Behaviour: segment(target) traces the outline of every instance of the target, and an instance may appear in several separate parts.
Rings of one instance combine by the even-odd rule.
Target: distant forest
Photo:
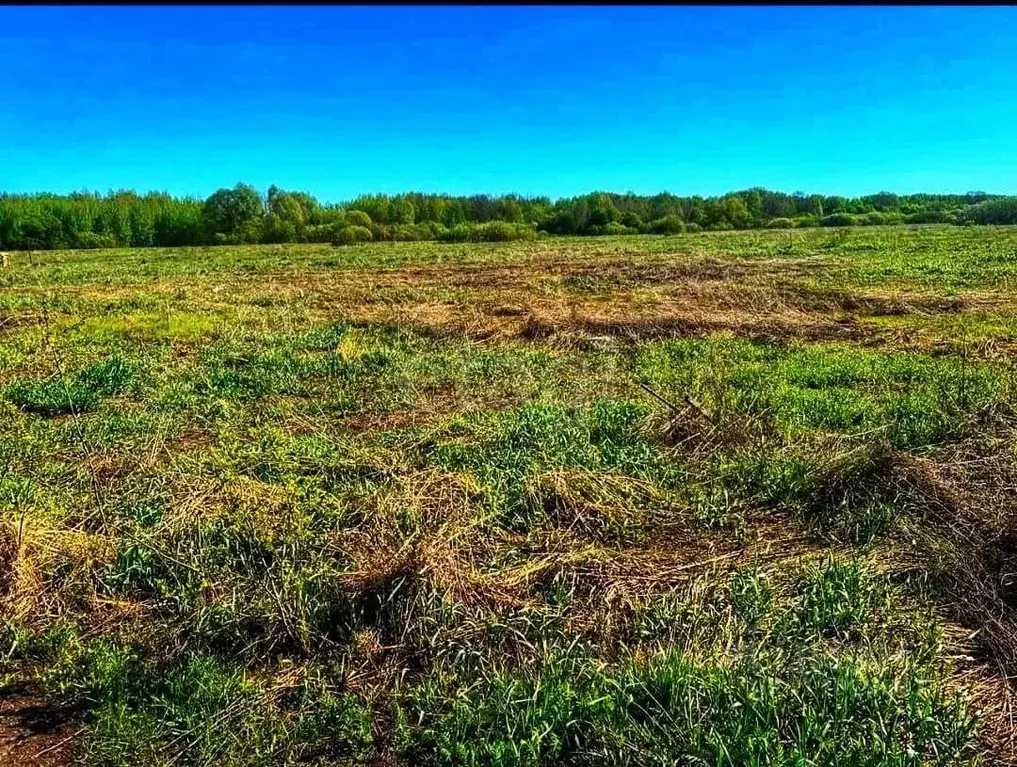
[[[345,203],[325,204],[304,192],[286,192],[273,185],[264,196],[248,184],[218,190],[205,200],[154,193],[140,195],[134,192],[14,195],[0,194],[0,250],[24,250],[301,242],[347,244],[369,241],[436,240],[446,242],[505,241],[551,235],[584,235],[674,234],[706,230],[941,223],[958,225],[981,224],[1017,224],[1017,197],[972,193],[954,195],[881,193],[855,198],[773,192],[756,188],[715,197],[681,197],[666,193],[649,196],[600,192],[554,201],[544,197],[422,194],[366,195]]]

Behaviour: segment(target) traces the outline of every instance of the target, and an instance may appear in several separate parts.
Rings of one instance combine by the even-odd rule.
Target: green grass
[[[649,409],[645,404],[610,400],[597,400],[584,413],[555,404],[534,404],[492,417],[486,415],[450,425],[446,439],[439,439],[428,451],[430,460],[447,471],[469,471],[484,489],[485,500],[501,521],[509,527],[527,529],[570,499],[562,496],[562,488],[541,488],[541,477],[556,471],[568,472],[567,491],[582,493],[582,484],[587,481],[593,490],[599,476],[619,475],[666,488],[680,482],[681,466],[639,432],[641,424],[647,417]],[[612,498],[615,503],[625,503],[625,486],[605,489],[622,497]]]
[[[698,635],[690,650],[678,649],[670,635],[659,652],[644,658],[634,655],[611,667],[597,662],[590,648],[576,645],[524,671],[497,670],[454,691],[432,681],[411,692],[409,706],[431,724],[423,730],[422,745],[437,752],[439,763],[480,765],[534,765],[550,763],[713,764],[947,764],[970,757],[967,746],[975,724],[960,698],[942,692],[931,660],[939,639],[912,623],[912,646],[908,654],[876,654],[883,614],[894,606],[885,584],[853,563],[831,563],[801,574],[790,602],[775,603],[750,574],[733,581],[729,608],[735,634],[745,643],[733,657],[719,657],[713,641]],[[836,639],[833,646],[813,644],[818,635]],[[777,629],[758,635],[759,622],[769,622]]]
[[[682,391],[699,396],[716,411],[742,413],[767,418],[787,439],[798,439],[819,431],[852,433],[882,430],[893,445],[904,448],[919,448],[935,444],[961,432],[970,415],[1005,399],[1009,391],[1008,371],[952,358],[937,358],[915,353],[891,354],[837,344],[755,344],[733,339],[718,341],[670,341],[642,346],[636,362],[636,375],[667,392]]]

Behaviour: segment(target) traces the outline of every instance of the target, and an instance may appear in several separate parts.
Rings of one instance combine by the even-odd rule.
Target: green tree
[[[372,225],[372,220],[366,212],[359,210],[350,210],[345,212],[345,222],[351,226],[357,226],[369,229]]]
[[[406,225],[413,224],[415,215],[415,208],[412,202],[405,197],[401,197],[394,201],[392,215],[393,215],[394,223]]]
[[[602,227],[609,223],[618,221],[621,217],[617,209],[613,204],[608,195],[604,194],[597,194],[591,196],[589,203],[589,212],[586,225]]]
[[[642,225],[643,221],[638,213],[632,211],[628,211],[622,215],[621,222],[625,227],[637,228]]]
[[[248,185],[238,183],[233,189],[223,188],[212,194],[205,202],[202,209],[202,220],[210,234],[222,234],[232,239],[243,239],[248,235],[252,228],[257,226],[265,212],[265,207],[260,196],[254,188]]]
[[[721,216],[728,221],[737,229],[749,228],[753,221],[753,217],[750,209],[743,198],[739,195],[731,195],[724,198],[720,201]]]
[[[296,234],[301,232],[306,224],[306,215],[303,207],[293,195],[282,193],[269,197],[269,213],[276,216],[290,228]]]

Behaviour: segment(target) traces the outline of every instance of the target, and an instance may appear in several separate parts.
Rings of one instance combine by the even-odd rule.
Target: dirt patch
[[[646,263],[645,258],[653,258],[652,254],[644,254],[642,262],[611,260],[604,263],[576,265],[550,265],[544,270],[546,274],[560,278],[564,288],[576,292],[606,291],[634,285],[667,287],[689,282],[727,282],[754,277],[772,279],[777,276],[787,278],[807,275],[814,264],[775,259],[753,259],[683,258],[672,253],[667,260]]]
[[[519,332],[520,336],[530,339],[577,334],[591,336],[620,337],[634,342],[648,340],[707,336],[720,331],[731,331],[749,338],[796,337],[811,340],[854,338],[860,335],[851,323],[825,322],[812,318],[787,314],[783,315],[756,317],[733,313],[718,312],[710,314],[674,312],[634,318],[607,316],[577,316],[563,320],[531,316]]]
[[[377,413],[365,413],[352,416],[343,420],[343,425],[355,431],[380,431],[411,428],[430,421],[430,414],[426,412],[407,410],[394,411]]]
[[[42,324],[45,318],[41,315],[29,314],[8,314],[0,313],[0,332],[9,331],[22,327]]]
[[[804,285],[780,285],[771,290],[788,305],[805,311],[826,312],[845,312],[868,317],[955,313],[993,305],[993,301],[983,298],[943,297],[912,293],[899,293],[891,295],[853,293],[848,291],[825,288],[815,288]]]
[[[618,339],[633,342],[674,338],[705,337],[718,332],[729,331],[744,337],[760,340],[791,337],[808,340],[859,339],[872,335],[849,318],[834,319],[794,312],[752,314],[736,311],[656,310],[652,307],[631,308],[621,302],[611,307],[593,306],[586,308],[545,305],[531,308],[523,315],[498,313],[485,315],[475,307],[457,311],[452,307],[429,307],[421,311],[405,311],[397,318],[393,312],[372,312],[356,319],[370,323],[399,324],[410,327],[421,334],[437,338],[463,337],[475,340],[502,339],[547,340],[584,345],[592,339]]]
[[[15,767],[61,767],[74,763],[78,742],[81,735],[80,712],[69,708],[50,705],[22,685],[13,685],[0,690],[0,765]]]

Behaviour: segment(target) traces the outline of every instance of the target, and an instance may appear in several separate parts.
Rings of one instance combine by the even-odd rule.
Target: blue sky
[[[712,195],[750,186],[851,195],[880,191],[1017,192],[1017,8],[1005,7],[139,7],[1,7],[0,17],[0,192],[155,189],[200,196],[243,180],[263,190],[273,183],[339,202],[362,192],[436,191],[541,194],[558,197],[599,190]]]

